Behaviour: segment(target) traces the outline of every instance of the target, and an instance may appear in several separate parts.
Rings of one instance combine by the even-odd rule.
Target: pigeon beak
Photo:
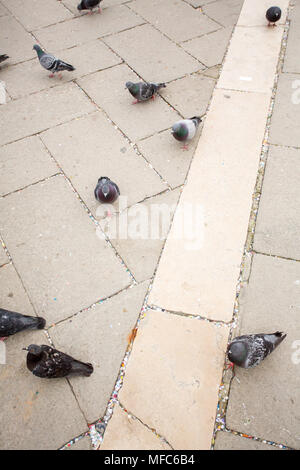
[[[28,348],[22,348],[22,350],[28,351]]]

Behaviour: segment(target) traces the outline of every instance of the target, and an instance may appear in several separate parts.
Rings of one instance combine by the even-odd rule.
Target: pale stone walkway
[[[244,0],[180,0],[147,1],[103,0],[103,15],[78,15],[76,0],[48,0],[41,6],[37,0],[0,0],[0,26],[1,52],[11,56],[0,68],[0,79],[6,89],[6,103],[0,105],[0,230],[2,245],[0,249],[0,307],[43,316],[47,319],[47,332],[31,332],[18,335],[6,341],[7,362],[0,366],[1,419],[0,449],[55,449],[82,436],[72,448],[91,448],[91,438],[96,447],[103,429],[102,417],[106,423],[118,396],[111,396],[118,391],[126,364],[122,364],[127,347],[134,337],[131,333],[145,304],[145,296],[152,281],[165,240],[113,240],[100,238],[100,222],[93,190],[99,176],[108,175],[118,183],[122,195],[127,196],[127,210],[139,204],[164,203],[175,207],[188,172],[197,143],[195,138],[188,152],[183,152],[170,134],[171,125],[181,117],[205,114],[233,28]],[[23,346],[48,342],[82,360],[94,362],[95,372],[90,378],[46,382],[33,377],[26,369]],[[224,349],[227,336],[214,337],[214,325],[198,323],[191,332],[186,326],[184,318],[176,317],[175,334],[189,345],[182,353],[182,364],[170,364],[170,370],[181,388],[188,390],[195,385],[181,377],[197,346],[197,335],[203,330]],[[125,81],[140,79],[167,82],[167,87],[154,102],[131,107],[131,98],[124,88]],[[74,73],[64,73],[62,80],[49,78],[39,64],[32,47],[36,43],[77,67]],[[160,441],[137,419],[134,426],[139,430],[141,448],[169,448],[169,444]],[[188,438],[182,408],[179,414],[182,423],[172,445],[185,448]],[[159,312],[148,312],[154,336],[158,324],[167,328],[170,319]],[[173,342],[164,344],[161,354],[169,353],[174,346]],[[159,403],[162,411],[174,400],[165,395],[165,401]],[[116,406],[113,416],[124,420],[124,412]],[[150,377],[153,368],[151,362],[144,366]]]

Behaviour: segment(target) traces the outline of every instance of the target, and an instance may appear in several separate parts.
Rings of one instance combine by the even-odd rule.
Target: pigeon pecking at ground
[[[102,13],[101,12],[100,2],[103,0],[82,0],[80,4],[76,8],[80,11],[85,10],[89,10],[89,14],[92,14],[92,10],[97,7],[98,7],[98,13]]]
[[[43,378],[55,378],[66,377],[72,375],[83,375],[87,377],[93,373],[93,368],[92,364],[79,361],[66,354],[55,349],[47,345],[43,345],[39,346],[34,344],[22,349],[28,351],[27,358],[27,368],[36,376]]]
[[[97,184],[95,189],[94,192],[95,197],[99,202],[110,203],[114,202],[118,197],[120,195],[120,191],[117,185],[107,177],[100,177]]]
[[[75,69],[73,66],[61,60],[56,58],[54,55],[44,52],[39,45],[35,44],[33,48],[37,53],[40,64],[47,70],[51,72],[50,77],[51,78],[53,77],[55,73],[58,73],[60,78],[62,77],[61,73],[59,73],[66,70],[69,71],[74,71]]]
[[[45,319],[41,317],[35,317],[23,315],[19,313],[2,309],[0,307],[0,340],[4,340],[8,337],[22,331],[29,329],[43,329],[46,323]]]
[[[0,63],[1,63],[8,59],[10,57],[8,55],[4,54],[2,55],[0,55]]]
[[[236,337],[229,345],[227,349],[227,354],[230,361],[240,367],[248,369],[259,364],[285,339],[286,335],[278,331],[272,334],[255,334]]]
[[[179,141],[184,142],[188,140],[190,140],[195,136],[196,132],[197,129],[201,121],[201,117],[194,116],[194,117],[176,122],[172,127],[172,131],[171,132],[174,138]],[[183,149],[186,150],[188,149],[188,145],[184,144]]]
[[[146,101],[150,99],[154,99],[156,94],[161,88],[165,88],[167,84],[163,83],[152,83],[144,82],[134,83],[130,81],[126,82],[126,87],[134,98],[135,98],[135,100],[132,104],[136,104],[139,102]]]
[[[274,27],[275,26],[277,25],[275,24],[281,17],[281,10],[280,8],[276,6],[273,6],[269,8],[266,13],[266,17],[268,21],[268,26],[271,26],[272,23]]]

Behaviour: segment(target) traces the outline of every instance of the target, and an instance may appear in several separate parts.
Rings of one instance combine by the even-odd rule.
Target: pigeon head
[[[33,48],[37,53],[39,57],[44,54],[44,52],[41,47],[37,44],[36,43],[33,47]]]
[[[42,351],[42,350],[41,346],[36,345],[32,344],[27,347],[22,349],[25,350],[29,352],[31,354],[35,356],[37,356],[41,355]]]
[[[80,4],[82,3],[78,4],[77,8],[80,12],[82,9],[82,4]]]
[[[247,358],[247,348],[244,342],[238,341],[231,343],[228,348],[227,354],[230,361],[235,364],[239,366],[243,365],[245,361]]]

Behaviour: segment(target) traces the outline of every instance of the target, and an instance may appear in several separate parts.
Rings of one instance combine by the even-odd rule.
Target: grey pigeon
[[[141,82],[135,83],[128,81],[125,86],[136,100],[132,103],[135,104],[139,102],[146,101],[150,99],[154,99],[155,95],[160,89],[160,88],[164,88],[166,87],[166,83],[155,83]]]
[[[73,66],[61,60],[56,58],[54,55],[44,52],[39,45],[34,45],[32,49],[36,50],[39,60],[40,64],[47,70],[51,72],[50,77],[53,77],[55,73],[57,73],[61,72],[65,70],[70,71],[74,71],[75,69]],[[61,78],[61,74],[59,74],[60,76]]]
[[[15,312],[3,309],[0,308],[0,339],[4,340],[8,337],[22,331],[29,329],[43,329],[46,323],[45,319],[41,317],[34,317],[25,315]]]
[[[100,177],[97,184],[95,189],[94,192],[95,197],[99,202],[110,203],[114,202],[118,197],[120,195],[120,191],[117,185],[107,177]]]
[[[266,17],[268,21],[268,25],[269,27],[272,23],[274,27],[275,25],[276,27],[275,23],[281,18],[281,13],[282,13],[280,8],[276,6],[273,6],[269,8],[266,13]]]
[[[10,57],[8,55],[4,54],[2,55],[0,55],[0,63],[1,63],[8,59]]]
[[[184,119],[177,122],[172,126],[172,130],[171,132],[174,138],[179,141],[184,142],[188,140],[190,140],[195,136],[196,132],[197,129],[201,121],[201,117],[195,116],[188,119]],[[187,149],[187,145],[184,145],[183,149]]]
[[[255,334],[236,337],[229,345],[227,350],[227,354],[230,361],[240,367],[248,369],[259,364],[285,339],[286,335],[278,331],[272,334]]]
[[[80,11],[85,10],[89,10],[89,14],[91,14],[93,9],[97,7],[98,5],[98,12],[101,13],[101,9],[100,5],[99,5],[102,0],[82,0],[80,4],[76,8]]]
[[[93,368],[92,364],[79,361],[66,354],[55,349],[47,345],[42,345],[40,346],[32,344],[26,348],[22,348],[28,352],[27,357],[27,368],[36,376],[43,378],[55,378],[66,377],[72,375],[79,375],[90,376],[93,372]]]

